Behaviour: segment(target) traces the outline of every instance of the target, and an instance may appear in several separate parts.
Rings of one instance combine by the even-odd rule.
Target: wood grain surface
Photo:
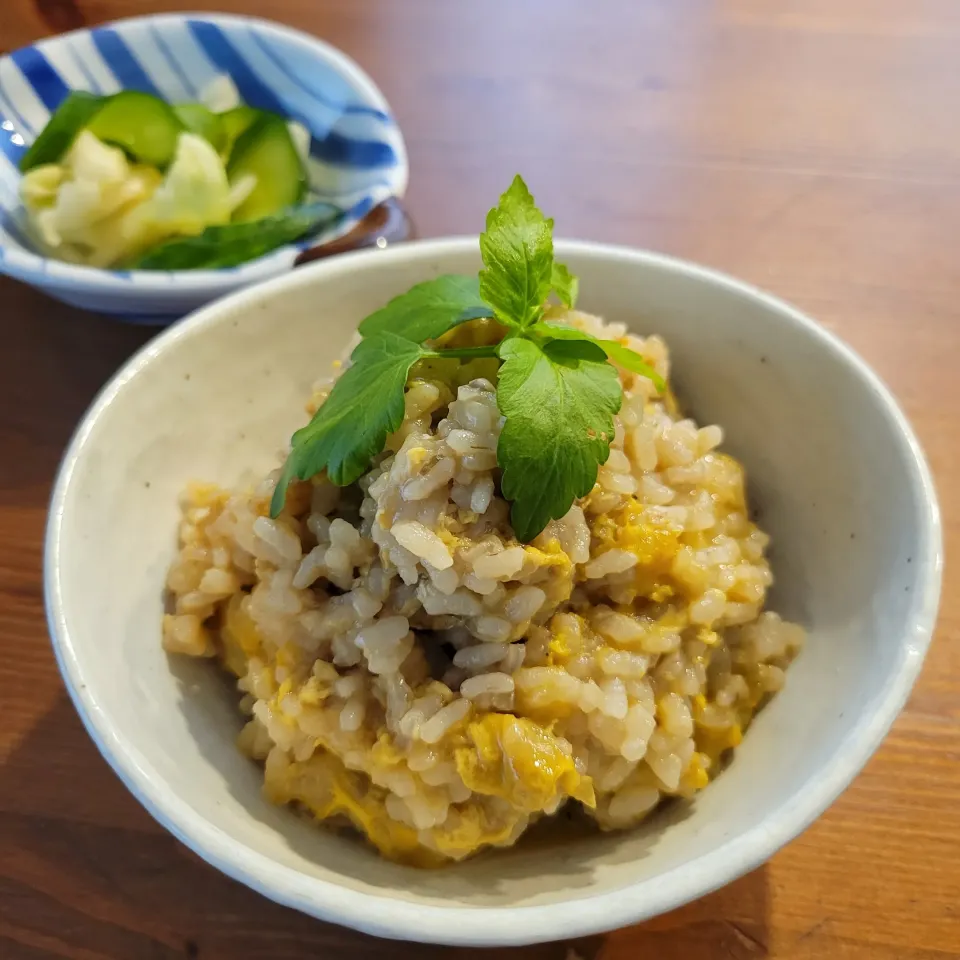
[[[519,169],[566,235],[651,247],[721,268],[789,298],[853,344],[893,387],[919,432],[938,481],[950,555],[958,542],[960,483],[960,3],[950,0],[274,0],[227,0],[219,9],[270,16],[322,36],[355,57],[383,87],[405,130],[413,170],[408,202],[422,236],[477,232],[490,201]],[[477,957],[562,960],[572,945],[584,960],[748,960],[762,956],[794,960],[937,960],[960,956],[960,572],[948,565],[939,628],[919,685],[887,741],[857,781],[825,816],[763,868],[703,900],[645,925],[586,942],[484,953],[378,942],[277,907],[205,866],[156,825],[112,775],[81,728],[59,679],[47,638],[41,591],[42,534],[51,479],[71,430],[102,382],[150,333],[64,307],[5,278],[0,281],[0,886],[0,956],[5,960],[109,960]],[[145,0],[0,0],[0,47],[6,50],[71,27],[191,4]]]

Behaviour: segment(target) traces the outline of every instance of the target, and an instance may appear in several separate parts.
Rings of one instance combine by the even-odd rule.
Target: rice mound
[[[270,520],[269,506],[279,469],[251,489],[229,491],[198,482],[184,493],[179,554],[166,579],[172,611],[163,621],[163,646],[172,653],[215,658],[238,679],[241,709],[248,719],[238,740],[241,749],[264,764],[265,790],[272,802],[297,804],[321,820],[353,824],[387,857],[425,867],[462,859],[485,847],[511,846],[531,823],[572,801],[606,830],[638,824],[664,797],[690,797],[710,782],[764,700],[784,683],[784,669],[803,642],[803,630],[762,609],[773,576],[764,555],[769,538],[749,520],[742,465],[718,450],[723,432],[680,417],[671,393],[659,398],[649,379],[621,370],[624,398],[611,451],[593,490],[528,545],[518,543],[509,525],[509,504],[499,495],[496,447],[501,425],[489,361],[423,363],[407,386],[404,422],[367,474],[349,488],[337,488],[322,476],[291,486],[283,514]],[[557,310],[551,318],[628,345],[668,378],[668,350],[658,337],[642,340],[586,314]],[[456,336],[490,339],[490,322],[478,321]],[[329,390],[329,383],[313,395],[314,410]]]

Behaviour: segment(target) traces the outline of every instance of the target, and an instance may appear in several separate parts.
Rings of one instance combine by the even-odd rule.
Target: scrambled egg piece
[[[586,651],[596,651],[603,643],[590,628],[584,617],[573,613],[556,616],[548,623],[549,637],[545,650],[545,664],[549,666],[564,667],[572,660]],[[532,658],[529,663],[533,664]]]
[[[647,508],[637,497],[633,496],[618,510],[598,517],[594,523],[593,534],[602,549],[621,549],[634,554],[638,559],[635,576],[636,595],[661,603],[673,597],[676,588],[670,581],[670,573],[673,562],[681,546],[682,529],[666,522],[656,522],[643,515]]]
[[[686,769],[681,777],[678,791],[681,796],[689,797],[708,785],[710,778],[709,769],[714,765],[709,755],[695,751]]]
[[[420,831],[389,816],[386,810],[387,791],[373,783],[367,774],[347,769],[337,755],[322,746],[306,761],[294,761],[275,750],[268,762],[265,787],[268,798],[275,803],[298,802],[320,820],[344,817],[386,857],[422,867],[440,866],[449,859],[461,859],[486,846],[507,844],[530,819],[571,796],[593,807],[596,801],[591,779],[578,773],[573,762],[550,733],[534,721],[501,714],[488,714],[472,724],[456,740],[464,745],[454,748],[455,766],[469,788],[491,799],[451,807],[450,815],[441,826]],[[371,764],[380,769],[405,768],[407,759],[388,735],[382,733],[370,751]]]
[[[558,567],[564,573],[568,572],[573,566],[571,561],[557,538],[553,537],[539,547],[522,545],[526,554],[536,561],[537,565],[543,567]]]
[[[430,455],[428,450],[422,446],[417,446],[407,451],[408,460],[412,466],[419,467]]]
[[[458,811],[442,827],[431,830],[431,839],[433,846],[444,856],[458,861],[487,845],[495,846],[507,843],[511,840],[518,825],[526,825],[527,817],[517,811],[507,818],[501,817],[499,821],[482,805],[470,805]]]
[[[241,677],[246,673],[249,659],[262,654],[262,642],[256,626],[246,610],[245,605],[246,596],[242,592],[233,595],[224,611],[220,635],[222,646],[221,658],[225,666],[236,676]]]
[[[269,800],[276,803],[299,802],[320,820],[341,816],[346,818],[374,844],[386,857],[423,866],[436,866],[441,860],[420,845],[417,830],[389,818],[384,809],[386,791],[372,784],[365,775],[348,770],[337,756],[327,751],[319,751],[306,761],[289,763],[267,778],[265,786]]]
[[[735,724],[722,730],[716,731],[698,727],[695,732],[695,741],[698,750],[710,760],[711,766],[715,766],[726,751],[740,745],[743,738],[743,732],[740,724]]]
[[[607,548],[617,548],[629,551],[637,556],[639,566],[648,568],[655,567],[666,572],[679,547],[682,530],[670,524],[652,522],[643,515],[647,508],[636,496],[631,496],[623,507],[600,517],[595,521],[593,532],[600,544]]]
[[[564,666],[575,653],[579,645],[579,639],[572,636],[570,632],[561,628],[553,633],[548,645],[547,666]]]
[[[566,794],[592,807],[596,804],[592,780],[577,771],[572,758],[562,750],[556,738],[535,721],[506,714],[488,714],[467,727],[468,744],[454,751],[457,770],[466,785],[476,793],[501,797],[514,806],[530,814],[554,809]]]

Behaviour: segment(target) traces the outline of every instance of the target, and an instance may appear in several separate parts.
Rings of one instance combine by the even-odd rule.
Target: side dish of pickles
[[[172,270],[229,267],[245,262],[314,233],[340,215],[336,206],[310,199],[306,165],[311,134],[298,123],[278,114],[241,104],[233,90],[231,107],[217,111],[199,102],[172,104],[148,93],[127,89],[107,97],[74,90],[66,97],[22,158],[21,196],[36,243],[49,255],[68,262],[103,268]],[[215,100],[224,103],[223,86],[233,87],[222,77]]]

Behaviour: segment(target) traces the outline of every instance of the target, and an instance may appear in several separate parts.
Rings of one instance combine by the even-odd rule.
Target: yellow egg
[[[551,538],[545,545],[540,548],[525,545],[524,550],[539,566],[552,567],[558,567],[565,570],[570,570],[572,564],[557,538]]]
[[[517,825],[527,818],[517,811],[510,817],[502,820],[499,824],[490,820],[485,809],[480,806],[470,805],[461,809],[441,827],[432,831],[431,838],[437,850],[445,856],[455,859],[461,859],[487,845],[498,845],[510,840]]]
[[[323,750],[304,762],[293,762],[284,766],[279,774],[271,777],[268,763],[266,786],[269,799],[282,803],[297,801],[307,807],[314,816],[322,820],[338,816],[344,816],[359,830],[388,858],[429,866],[436,864],[439,859],[419,845],[417,830],[389,818],[384,807],[385,791],[371,784],[366,776],[348,770],[336,756]]]
[[[557,738],[535,721],[504,714],[488,714],[479,720],[469,724],[466,734],[472,745],[458,748],[454,754],[457,770],[464,782],[471,790],[485,795],[498,796],[524,811],[534,813],[553,807],[559,798],[565,795],[574,797],[589,806],[596,805],[591,779],[577,771],[572,758],[562,750]]]
[[[223,647],[222,654],[223,663],[231,672],[241,678],[246,672],[248,659],[255,656],[262,656],[262,644],[259,632],[246,610],[244,593],[237,593],[231,599],[225,610],[222,628],[220,632]]]
[[[670,581],[671,568],[681,546],[682,530],[668,522],[652,522],[646,514],[647,508],[636,496],[630,496],[622,508],[601,516],[594,522],[593,533],[602,548],[624,550],[635,555],[638,561],[635,571],[634,591],[629,598],[630,602],[639,596],[661,604],[675,595],[676,588]]]
[[[710,759],[708,755],[695,752],[681,778],[678,791],[683,795],[688,796],[702,789],[708,785],[710,777],[707,769],[710,765]]]
[[[568,662],[572,655],[569,634],[562,630],[554,634],[548,645],[548,649],[547,664],[551,666],[563,666]]]

